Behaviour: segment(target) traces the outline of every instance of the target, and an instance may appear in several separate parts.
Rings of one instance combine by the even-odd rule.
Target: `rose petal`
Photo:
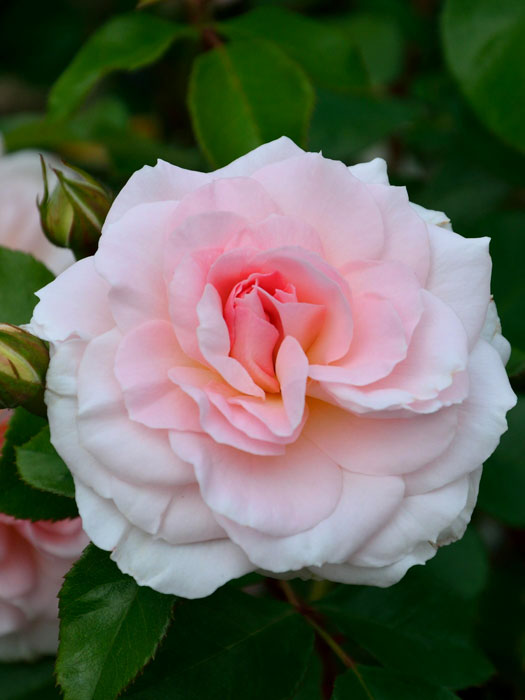
[[[371,410],[382,410],[409,407],[413,401],[436,398],[440,392],[451,385],[455,374],[465,369],[468,360],[465,330],[455,313],[445,304],[425,290],[421,290],[421,297],[425,309],[422,318],[415,331],[405,360],[399,363],[387,377],[365,387],[354,387],[322,382],[321,387],[328,392],[340,405],[361,413]]]
[[[187,194],[181,201],[176,211],[175,224],[179,226],[190,217],[200,214],[208,214],[212,212],[231,212],[241,217],[251,224],[264,220],[272,214],[276,214],[279,210],[262,185],[252,178],[232,177],[232,178],[215,180]]]
[[[478,468],[495,450],[503,433],[507,430],[506,412],[516,404],[516,397],[510,386],[506,373],[496,350],[484,340],[479,340],[472,353],[469,364],[470,384],[469,396],[458,407],[458,429],[454,440],[446,452],[434,460],[430,460],[419,470],[407,476],[406,480],[408,492],[414,494],[423,493],[443,486]]]
[[[408,418],[366,418],[317,401],[309,400],[310,415],[304,434],[337,463],[349,471],[367,474],[405,474],[415,471],[444,452],[454,439],[458,425],[458,407],[454,406],[430,415],[413,414]]]
[[[311,529],[286,537],[271,537],[251,528],[243,527],[219,515],[218,519],[235,543],[240,545],[254,563],[268,571],[277,572],[293,571],[309,566],[344,560],[360,547],[387,522],[401,502],[404,491],[403,479],[396,477],[387,477],[381,478],[345,472],[343,478],[343,488],[341,498],[333,512],[325,519]]]
[[[58,342],[74,336],[87,339],[113,328],[114,322],[109,308],[108,297],[109,285],[95,270],[93,257],[88,257],[77,262],[49,284],[36,293],[40,300],[34,309],[33,316],[29,330],[43,339]],[[90,300],[89,308],[86,308],[86,299]]]
[[[391,520],[362,550],[352,557],[352,563],[361,566],[370,566],[379,567],[388,565],[411,553],[421,542],[427,542],[436,548],[441,534],[462,512],[467,502],[470,485],[469,477],[465,477],[436,490],[425,494],[406,497],[397,512]]]
[[[162,522],[157,534],[172,545],[189,544],[225,538],[225,532],[217,521],[209,508],[204,502],[197,484],[186,485],[176,490],[168,507],[164,514]]]
[[[349,286],[353,296],[363,295],[367,294],[379,297],[390,302],[396,310],[403,323],[407,342],[409,342],[417,325],[421,318],[424,309],[421,297],[421,286],[412,269],[396,261],[356,261],[343,266],[341,270]],[[352,308],[359,306],[357,301],[352,306]]]
[[[381,211],[384,226],[385,244],[382,255],[382,259],[399,261],[411,268],[417,276],[421,283],[425,284],[429,273],[430,261],[430,247],[427,227],[418,215],[412,209],[409,202],[406,188],[381,185],[370,185],[369,190]]]
[[[362,295],[355,299],[352,308],[354,328],[352,342],[346,356],[334,364],[326,365],[311,364],[308,375],[314,380],[346,383],[358,386],[371,383],[388,375],[397,364],[406,357],[408,347],[402,322],[390,301],[368,295]]]
[[[152,428],[172,428],[184,430],[200,430],[197,408],[194,403],[170,381],[168,374],[170,369],[176,366],[191,366],[195,365],[181,350],[170,323],[166,321],[151,321],[145,323],[126,334],[120,342],[115,359],[115,374],[123,393],[124,402],[130,418]]]
[[[264,396],[264,391],[254,383],[248,372],[238,360],[230,356],[230,339],[228,329],[223,316],[222,303],[218,292],[211,284],[207,284],[197,307],[197,312],[199,323],[197,330],[197,335],[200,351],[205,359],[232,387],[246,394],[254,396]]]
[[[464,238],[451,231],[429,224],[428,226],[432,263],[427,285],[428,290],[445,302],[452,308],[461,320],[467,333],[470,348],[472,348],[479,336],[485,320],[490,297],[491,261],[488,250],[489,238]]]
[[[163,275],[166,238],[173,228],[176,204],[172,202],[158,202],[139,205],[128,211],[114,223],[104,229],[95,258],[95,265],[98,272],[111,286],[109,297],[112,313],[117,324],[124,332],[148,320],[169,318],[168,302]]]
[[[210,595],[219,587],[228,581],[250,572],[255,568],[240,548],[227,539],[221,539],[197,543],[174,546],[161,539],[155,539],[136,528],[132,528],[120,541],[111,556],[122,572],[131,575],[142,586],[149,586],[162,593],[176,595],[191,599]]]
[[[285,216],[272,214],[265,220],[255,225],[251,225],[251,231],[253,235],[254,239],[262,250],[268,250],[285,246],[301,247],[323,256],[323,247],[322,242],[317,231],[300,218],[296,216]]]
[[[217,212],[210,214],[197,216],[188,220],[171,235],[167,243],[164,270],[168,286],[170,314],[179,343],[185,352],[195,359],[204,361],[196,336],[196,330],[199,324],[197,306],[213,273],[214,264],[219,263],[225,256],[223,252],[228,243],[234,243],[245,230],[245,220],[231,213]],[[243,266],[248,253],[241,249],[240,254],[236,250],[234,255],[240,259],[238,263],[228,274],[233,274],[232,285],[238,281],[236,269]]]
[[[277,438],[264,423],[234,403],[230,403],[229,399],[236,396],[235,392],[228,386],[220,383],[217,376],[205,369],[175,368],[169,371],[170,379],[194,400],[199,410],[199,419],[202,430],[213,438],[217,443],[231,446],[252,454],[263,455],[275,455],[284,453],[284,441]]]
[[[75,498],[85,529],[93,543],[98,547],[105,550],[113,550],[132,525],[129,522],[111,500],[102,497],[78,478],[74,476],[75,484]]]
[[[342,163],[325,159],[320,154],[306,153],[268,166],[256,172],[253,177],[263,184],[265,188],[284,214],[299,217],[313,227],[320,235],[327,261],[337,266],[355,258],[375,258],[380,255],[384,243],[382,218],[375,201],[365,185],[350,173]]]
[[[216,443],[206,436],[188,433],[173,432],[171,436],[172,447],[179,457],[193,464],[204,500],[214,512],[225,516],[241,525],[254,528],[269,535],[283,536],[309,529],[332,513],[340,497],[342,485],[342,471],[334,462],[307,440],[301,439],[288,446],[285,454],[272,457],[262,457],[242,452]]]
[[[76,421],[81,443],[96,459],[97,463],[107,474],[108,481],[113,477],[139,486],[168,485],[179,485],[194,482],[194,476],[190,467],[176,458],[170,450],[167,430],[153,430],[139,423],[130,420],[123,401],[122,391],[113,373],[115,356],[121,337],[117,329],[94,339],[87,347],[78,370],[78,414]],[[84,472],[82,459],[76,458],[74,472],[88,484],[90,475],[89,464]],[[62,429],[53,424],[54,436]],[[108,498],[112,493],[111,488],[106,493]],[[115,440],[115,434],[120,438]]]
[[[324,325],[308,350],[309,362],[321,364],[337,360],[347,353],[352,337],[353,327],[350,300],[350,292],[343,278],[338,275],[337,271],[329,266],[317,255],[301,248],[285,247],[257,254],[252,261],[253,268],[261,272],[273,272],[277,270],[296,290],[298,301],[325,307]]]
[[[382,158],[376,157],[370,161],[353,165],[348,168],[352,175],[367,184],[373,184],[388,185],[389,183],[387,171],[387,162]]]

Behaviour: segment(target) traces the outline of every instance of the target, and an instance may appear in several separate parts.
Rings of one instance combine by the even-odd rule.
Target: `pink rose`
[[[58,606],[57,595],[62,583],[62,579],[88,542],[79,518],[54,522],[21,520],[0,513],[0,660],[7,661],[33,658],[41,654],[56,652],[58,640]],[[2,447],[10,412],[3,409],[0,413],[0,452]]]
[[[490,299],[490,262],[487,239],[465,239],[448,229],[446,216],[411,206],[404,188],[389,186],[383,160],[350,167],[301,150],[286,138],[264,145],[215,173],[190,172],[163,162],[135,173],[118,197],[108,215],[97,255],[77,263],[39,293],[32,329],[53,344],[46,396],[53,443],[73,472],[79,509],[88,535],[142,585],[189,597],[205,596],[228,580],[257,569],[278,576],[324,577],[337,581],[387,586],[399,580],[410,566],[428,560],[439,546],[461,537],[475,504],[482,462],[491,454],[506,427],[505,412],[516,402],[503,369],[509,346],[499,333],[494,309],[486,325]]]
[[[75,261],[70,250],[56,247],[49,242],[42,231],[36,200],[43,195],[43,179],[39,153],[35,151],[23,151],[2,155],[0,143],[0,246],[23,251],[29,253],[42,262],[53,272],[58,274]],[[56,179],[51,171],[50,183],[52,187]]]

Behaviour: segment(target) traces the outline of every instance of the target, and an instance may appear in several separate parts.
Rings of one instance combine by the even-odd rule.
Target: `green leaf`
[[[525,666],[524,662],[525,639],[525,562],[519,551],[514,551],[514,558],[506,556],[497,560],[498,564],[493,568],[488,586],[481,599],[479,615],[479,636],[484,648],[497,668],[499,677],[513,683],[516,689],[516,698],[521,697],[525,688]],[[493,695],[494,700],[513,696],[511,692],[498,694],[496,690]]]
[[[279,49],[267,42],[253,40],[249,41],[235,41],[203,54],[196,59],[190,81],[188,101],[195,133],[204,152],[214,165],[223,165],[263,143],[285,135],[304,145],[314,101],[313,88],[302,70]]]
[[[0,460],[0,511],[17,517],[33,520],[57,520],[76,517],[78,513],[75,501],[68,497],[35,489],[28,485],[21,479],[16,466],[16,448],[25,444],[40,432],[47,425],[45,420],[18,407],[14,413],[7,430]]]
[[[74,154],[76,162],[85,160],[82,155],[91,148],[99,152],[102,147],[118,176],[124,179],[145,164],[154,165],[159,157],[182,167],[192,169],[203,169],[205,164],[196,147],[178,146],[159,141],[144,135],[137,130],[123,103],[115,97],[105,97],[96,101],[69,118],[53,119],[39,115],[26,115],[6,121],[0,120],[0,128],[8,151],[35,147],[53,150],[63,154],[67,161]],[[89,160],[83,162],[87,168],[91,167]],[[130,142],[134,146],[130,150]]]
[[[320,90],[312,120],[309,148],[314,151],[321,150],[326,157],[348,161],[363,149],[378,142],[385,137],[393,135],[409,125],[418,117],[420,110],[414,102],[392,98],[376,98],[367,96],[343,95]]]
[[[339,31],[346,37],[350,44],[357,48],[362,57],[373,85],[382,85],[392,81],[401,73],[403,56],[403,44],[402,35],[398,23],[384,14],[368,12],[353,12],[342,16],[338,16],[331,21],[331,26]]]
[[[131,71],[153,63],[165,53],[175,39],[194,35],[194,30],[190,27],[170,22],[148,14],[135,12],[113,18],[95,32],[81,49],[54,85],[49,95],[49,113],[55,118],[64,117],[79,105],[96,83],[109,73],[119,70]]]
[[[148,587],[141,587],[129,576],[120,572],[116,564],[110,560],[108,553],[89,545],[80,559],[67,575],[59,596],[60,606],[60,642],[56,668],[57,676],[66,700],[108,700],[117,696],[152,657],[170,622],[174,597],[161,594]]]
[[[54,659],[45,659],[32,663],[14,663],[8,664],[0,663],[0,684],[2,700],[60,700],[60,694],[55,685],[55,680],[53,675],[54,665]]]
[[[449,690],[408,676],[403,676],[394,672],[375,667],[359,666],[357,673],[350,669],[337,678],[334,689],[333,700],[387,700],[452,700],[458,697]]]
[[[521,376],[525,375],[525,351],[512,346],[511,355],[507,364],[507,371],[510,377],[517,376]]]
[[[211,596],[200,600],[179,602],[175,608],[173,625],[156,659],[124,696],[134,700],[148,700],[155,698],[171,700],[291,700],[305,677],[313,648],[313,632],[301,616],[289,605],[268,599],[251,597],[227,586]]]
[[[481,593],[486,584],[489,571],[488,557],[484,545],[472,524],[460,540],[452,544],[440,548],[434,558],[427,562],[421,573],[425,576],[433,576],[446,585],[449,590],[468,599],[473,598]]]
[[[341,91],[367,88],[368,78],[361,57],[354,46],[337,30],[311,19],[278,7],[265,7],[255,9],[218,25],[219,31],[232,38],[258,38],[272,41],[302,66],[315,83],[327,88]]]
[[[14,251],[0,246],[0,322],[21,325],[30,321],[33,309],[38,300],[34,293],[53,280],[54,276],[43,264],[37,261],[30,255],[18,251]]]
[[[451,220],[454,230],[462,235],[483,236],[487,218],[503,201],[510,191],[510,186],[499,177],[490,172],[464,155],[455,154],[450,156],[442,166],[437,168],[430,179],[421,190],[411,197],[412,201],[429,208],[444,211]]]
[[[515,527],[525,527],[525,454],[523,448],[523,436],[525,432],[525,395],[520,395],[517,406],[509,412],[508,418],[509,431],[502,436],[500,445],[494,454],[487,462],[484,467],[478,503],[482,509],[505,523]]]
[[[342,631],[370,653],[387,668],[440,685],[459,688],[482,682],[490,676],[492,668],[489,662],[473,641],[471,608],[462,597],[455,595],[448,586],[416,569],[412,569],[401,582],[387,589],[368,587],[341,587],[314,606],[333,620]]]
[[[492,291],[496,302],[503,329],[503,333],[508,340],[522,350],[525,350],[525,324],[523,320],[523,301],[525,294],[525,277],[523,273],[523,261],[525,257],[525,211],[511,211],[492,216],[480,224],[478,235],[487,235],[491,237],[490,249],[493,259]]]
[[[322,696],[323,668],[319,657],[316,653],[312,653],[309,664],[301,682],[291,697],[290,695],[290,700],[319,700]]]
[[[497,3],[492,0],[446,0],[442,19],[442,36],[445,54],[450,68],[480,119],[502,139],[525,153],[525,123],[523,117],[525,110],[525,5],[521,0],[501,0]]]
[[[44,426],[39,433],[26,443],[15,448],[17,466],[19,474],[26,483],[35,488],[71,498],[75,497],[75,488],[71,473],[50,442],[50,435],[49,426]]]

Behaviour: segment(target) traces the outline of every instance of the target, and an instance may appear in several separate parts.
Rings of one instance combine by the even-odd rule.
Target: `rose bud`
[[[18,327],[10,324],[0,324],[0,408],[13,408],[21,406],[34,413],[45,416],[44,392],[46,372],[49,364],[49,352],[45,343],[37,337]]]
[[[111,196],[106,188],[81,169],[67,165],[67,172],[53,167],[58,182],[50,193],[47,170],[44,158],[41,158],[44,183],[44,196],[38,204],[42,228],[49,241],[58,246],[70,248],[78,259],[91,255],[96,251],[102,226],[111,203]]]
[[[42,173],[39,154],[35,151],[27,150],[2,155],[2,148],[0,143],[0,246],[29,253],[42,262],[56,275],[75,261],[72,252],[58,247],[49,242],[42,231],[39,213],[36,201],[43,193]],[[45,157],[54,164],[58,165],[58,160],[49,154]],[[50,186],[54,186],[56,180],[55,175],[50,173]]]
[[[80,518],[63,520],[55,522],[21,520],[0,512],[0,661],[31,660],[42,654],[55,654],[58,641],[58,602],[57,598],[64,576],[71,567],[88,543]],[[0,410],[0,455],[11,411]]]
[[[276,577],[326,578],[335,581],[386,586],[396,583],[410,567],[432,558],[439,547],[462,537],[475,505],[482,466],[506,429],[505,414],[516,402],[504,368],[509,353],[490,294],[491,262],[487,238],[464,238],[451,230],[446,215],[411,206],[405,188],[389,186],[384,160],[350,166],[301,150],[285,137],[260,147],[214,173],[191,172],[161,161],[134,174],[109,210],[95,257],[78,262],[41,291],[30,328],[52,344],[46,396],[53,444],[74,475],[78,507],[88,536],[141,585],[191,598],[205,596],[227,581],[255,570]]]

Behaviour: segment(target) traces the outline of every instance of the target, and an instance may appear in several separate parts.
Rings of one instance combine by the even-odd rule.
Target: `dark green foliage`
[[[96,32],[82,48],[72,62],[54,85],[49,97],[49,107],[51,115],[56,118],[65,116],[76,107],[99,80],[112,71],[121,70],[134,70],[158,60],[176,38],[193,34],[188,27],[167,22],[147,14],[135,13],[114,18]]]
[[[348,40],[338,29],[329,27],[302,16],[277,7],[261,7],[219,25],[219,30],[234,38],[260,38],[272,41],[302,66],[316,84],[329,88],[346,91],[366,87],[367,77],[363,62],[353,42]]]
[[[37,261],[30,255],[17,251],[9,250],[0,246],[0,302],[1,322],[19,325],[30,322],[33,309],[38,300],[34,293],[53,280],[54,276],[43,264]]]
[[[462,89],[481,119],[505,141],[525,152],[525,124],[523,118],[525,106],[525,4],[520,0],[500,0],[496,3],[492,0],[447,0],[442,17],[443,42],[447,60]]]
[[[196,60],[191,77],[188,101],[196,136],[203,150],[214,165],[221,166],[261,144],[284,135],[288,136],[300,144],[305,145],[308,127],[314,101],[314,93],[309,81],[299,66],[291,60],[276,46],[261,40],[238,40],[226,46],[220,46],[202,55]]]
[[[71,498],[74,498],[75,493],[73,479],[67,467],[56,451],[50,441],[49,426],[44,426],[37,434],[26,443],[15,448],[16,456],[16,462],[19,474],[26,483],[35,488]]]
[[[175,608],[171,629],[155,661],[129,690],[125,697],[135,700],[162,698],[166,700],[222,700],[226,698],[233,700],[287,700],[300,690],[313,649],[313,633],[304,620],[289,605],[261,598],[255,598],[226,587],[203,600],[179,602]]]
[[[76,504],[70,497],[33,488],[20,478],[16,463],[16,448],[26,444],[39,433],[45,429],[46,423],[45,419],[34,415],[21,408],[15,411],[10,423],[0,459],[0,512],[4,512],[19,518],[27,518],[33,520],[58,520],[78,515]],[[48,462],[49,452],[44,459],[43,470]]]
[[[147,587],[140,587],[131,577],[121,573],[116,564],[111,561],[108,554],[90,545],[66,577],[60,596],[60,644],[56,672],[66,700],[107,700],[116,696],[152,657],[170,622],[174,597],[160,594]]]
[[[509,431],[502,436],[500,446],[485,466],[480,489],[479,502],[480,507],[503,522],[515,527],[525,527],[525,454],[523,450],[525,426],[525,396],[521,395],[518,404],[508,416]]]
[[[448,689],[433,685],[422,680],[417,680],[375,667],[360,666],[355,670],[349,670],[337,679],[332,700],[452,700],[458,697]]]
[[[316,604],[316,608],[326,615],[347,635],[370,653],[387,668],[441,685],[458,688],[485,681],[492,673],[491,665],[472,638],[472,625],[469,607],[462,597],[458,596],[427,572],[416,567],[409,572],[401,582],[387,589],[369,587],[343,586]]]
[[[61,696],[53,674],[54,668],[54,660],[50,657],[37,662],[29,663],[18,663],[10,664],[0,663],[0,687],[2,700],[58,700]]]

